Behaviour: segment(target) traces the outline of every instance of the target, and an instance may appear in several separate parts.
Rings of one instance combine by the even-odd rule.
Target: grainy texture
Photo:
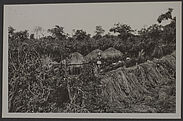
[[[115,106],[114,108],[109,108],[109,112],[165,112],[163,113],[171,112],[175,112],[176,110],[175,104],[176,99],[175,94],[176,90],[175,65],[175,53],[171,55],[168,55],[160,59],[154,59],[153,61],[144,63],[141,64],[133,67],[127,68],[119,68],[115,70],[106,73],[102,79],[101,79],[103,87],[103,96],[108,98],[109,104],[113,106],[114,104]],[[118,109],[120,110],[116,110],[116,107],[120,108]],[[119,109],[121,108],[122,110]]]
[[[12,26],[8,27],[8,112],[35,113],[40,112],[47,113],[52,112],[63,113],[110,113],[145,113],[149,112],[154,113],[174,113],[176,108],[176,81],[181,81],[176,79],[176,18],[171,15],[173,9],[169,8],[167,12],[159,17],[157,21],[160,24],[154,24],[137,31],[133,30],[129,25],[119,23],[110,28],[107,34],[104,34],[104,29],[100,26],[96,26],[95,34],[92,36],[82,29],[73,31],[70,35],[64,32],[64,27],[57,25],[47,31],[48,36],[40,35],[39,37],[37,33],[42,33],[42,27],[36,27],[34,34],[29,35],[28,30],[20,31],[16,31]],[[162,21],[168,21],[166,25],[161,24]]]

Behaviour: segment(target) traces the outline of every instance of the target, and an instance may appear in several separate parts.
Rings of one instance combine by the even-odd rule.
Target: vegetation
[[[138,31],[138,34],[133,33],[135,32],[129,25],[117,23],[110,29],[108,34],[104,34],[105,30],[100,26],[96,26],[95,35],[92,36],[83,30],[75,30],[73,35],[69,37],[69,34],[64,32],[64,27],[56,25],[55,27],[47,30],[52,36],[44,36],[38,37],[38,33],[42,33],[42,27],[35,27],[35,38],[33,33],[30,36],[27,30],[16,32],[13,27],[8,27],[8,40],[9,44],[8,53],[8,59],[9,63],[8,68],[8,89],[9,93],[8,94],[9,112],[113,112],[118,110],[116,109],[111,111],[113,105],[110,105],[108,98],[104,94],[102,97],[104,85],[101,84],[101,76],[96,76],[94,71],[95,65],[91,64],[87,64],[84,66],[81,74],[77,76],[69,76],[66,68],[63,64],[47,66],[42,63],[43,56],[47,56],[58,63],[60,63],[72,53],[77,52],[85,56],[94,50],[99,49],[103,51],[111,47],[112,47],[120,51],[124,55],[120,59],[125,62],[127,67],[131,67],[137,64],[143,63],[149,60],[153,60],[155,58],[161,58],[172,53],[175,49],[176,45],[176,18],[171,16],[173,9],[169,9],[167,13],[160,15],[157,20],[158,23],[142,29]],[[175,106],[168,101],[168,100],[172,100],[176,97],[172,96],[172,99],[168,98],[166,103],[164,102],[155,102],[158,110],[158,112],[165,112],[170,109],[161,108],[161,105]],[[131,98],[126,98],[124,103],[130,102],[139,96],[135,97],[133,93]],[[117,58],[110,58],[105,62],[115,62]],[[168,61],[162,61],[165,67],[161,68],[168,68]],[[162,25],[161,22],[166,20],[171,22],[166,25]],[[125,61],[128,56],[132,60]],[[126,74],[128,78],[134,75]],[[147,68],[147,63],[142,68]],[[137,81],[139,79],[133,78]],[[162,72],[167,70],[164,69]]]

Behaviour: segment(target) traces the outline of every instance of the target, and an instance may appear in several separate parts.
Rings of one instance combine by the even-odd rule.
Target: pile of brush
[[[164,113],[166,112],[170,112],[172,113],[176,111],[176,61],[175,52],[170,55],[168,55],[160,59],[155,59],[151,61],[148,61],[139,65],[133,67],[127,68],[119,68],[115,70],[107,72],[104,76],[102,76],[101,82],[103,86],[102,93],[101,92],[102,97],[106,98],[108,107],[105,112],[133,113],[137,113],[141,112],[145,113],[154,112],[160,112]]]

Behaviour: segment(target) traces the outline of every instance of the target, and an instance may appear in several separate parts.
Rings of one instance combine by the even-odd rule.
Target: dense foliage
[[[142,29],[138,31],[138,35],[129,25],[117,23],[110,29],[108,34],[104,34],[105,30],[100,26],[96,27],[95,35],[92,36],[83,30],[75,30],[72,36],[64,32],[64,28],[57,25],[47,31],[52,35],[50,36],[34,37],[34,33],[29,36],[28,30],[16,32],[13,27],[8,27],[8,40],[9,44],[8,53],[8,59],[9,63],[8,68],[9,79],[8,88],[9,92],[8,99],[10,112],[105,112],[108,107],[105,97],[100,96],[102,86],[100,83],[100,78],[95,76],[93,70],[94,66],[89,64],[85,66],[82,74],[75,77],[69,77],[63,65],[53,66],[44,66],[41,59],[45,56],[50,57],[53,61],[60,62],[70,54],[77,51],[78,52],[85,56],[93,50],[98,49],[104,50],[110,47],[113,47],[121,51],[124,55],[123,59],[130,56],[131,60],[127,66],[133,66],[137,63],[141,63],[154,58],[161,58],[161,57],[171,53],[175,50],[176,42],[176,18],[171,15],[173,9],[169,9],[167,13],[161,15],[158,19],[158,23]],[[158,24],[165,20],[171,21],[166,25]],[[42,29],[38,27],[35,34]]]

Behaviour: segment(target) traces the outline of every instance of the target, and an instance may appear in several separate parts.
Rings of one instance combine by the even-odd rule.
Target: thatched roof
[[[102,53],[103,51],[99,49],[96,49],[94,50],[87,55],[86,54],[85,58],[87,61],[95,60],[97,57],[99,52]]]
[[[82,56],[84,55],[79,54],[81,53],[75,52],[71,54],[70,54],[68,58],[68,64],[83,64],[85,61],[84,57]]]
[[[107,58],[111,58],[122,57],[123,55],[120,51],[115,49],[116,48],[111,47],[109,48],[104,51],[103,50],[102,57],[102,58],[106,59]]]

